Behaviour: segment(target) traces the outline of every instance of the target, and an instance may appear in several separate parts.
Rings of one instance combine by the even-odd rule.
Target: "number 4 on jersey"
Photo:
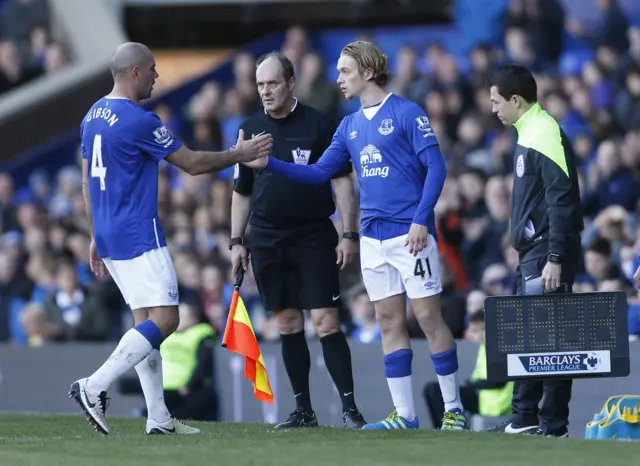
[[[419,258],[416,261],[416,262],[414,270],[414,275],[416,276],[420,276],[423,280],[425,277],[425,272],[424,268],[422,264],[423,260]],[[428,259],[424,259],[427,271],[429,277],[433,276],[432,275],[430,264]]]
[[[94,138],[92,153],[91,168],[90,173],[92,177],[96,177],[100,179],[100,187],[101,191],[106,191],[106,174],[107,168],[103,165],[102,150],[102,139],[100,134],[96,134]]]

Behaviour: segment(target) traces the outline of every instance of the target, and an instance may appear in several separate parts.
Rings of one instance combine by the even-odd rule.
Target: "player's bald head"
[[[119,46],[114,53],[112,57],[110,66],[111,72],[114,78],[125,76],[127,72],[136,66],[139,67],[144,67],[153,61],[153,55],[149,48],[143,44],[132,42],[128,42]]]

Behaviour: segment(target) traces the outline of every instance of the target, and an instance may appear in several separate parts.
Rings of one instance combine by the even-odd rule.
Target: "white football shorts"
[[[161,247],[146,252],[132,259],[122,260],[114,260],[105,257],[103,261],[118,287],[125,301],[132,310],[146,308],[165,306],[177,306],[179,302],[178,285],[175,269],[167,247]]]
[[[376,301],[406,292],[409,299],[416,299],[428,297],[441,293],[442,289],[440,274],[440,259],[436,241],[433,236],[429,233],[426,247],[417,256],[413,256],[405,246],[405,242],[408,235],[401,236],[381,241],[366,237],[360,238],[361,267],[365,286],[371,301]]]

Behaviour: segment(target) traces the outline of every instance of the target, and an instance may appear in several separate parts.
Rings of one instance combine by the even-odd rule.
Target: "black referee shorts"
[[[251,261],[254,274],[265,310],[273,312],[289,308],[296,309],[307,309],[332,308],[341,306],[339,279],[339,267],[336,263],[337,258],[335,250],[339,240],[336,230],[331,221],[313,227],[297,230],[268,229],[252,226],[250,231]]]

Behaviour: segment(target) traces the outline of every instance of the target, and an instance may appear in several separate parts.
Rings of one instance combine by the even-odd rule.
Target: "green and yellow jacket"
[[[569,139],[554,118],[549,115],[537,102],[515,123],[518,134],[514,165],[514,173],[511,214],[511,231],[512,245],[520,253],[521,261],[525,257],[532,259],[550,254],[557,255],[561,261],[583,229],[582,211],[575,158]]]

